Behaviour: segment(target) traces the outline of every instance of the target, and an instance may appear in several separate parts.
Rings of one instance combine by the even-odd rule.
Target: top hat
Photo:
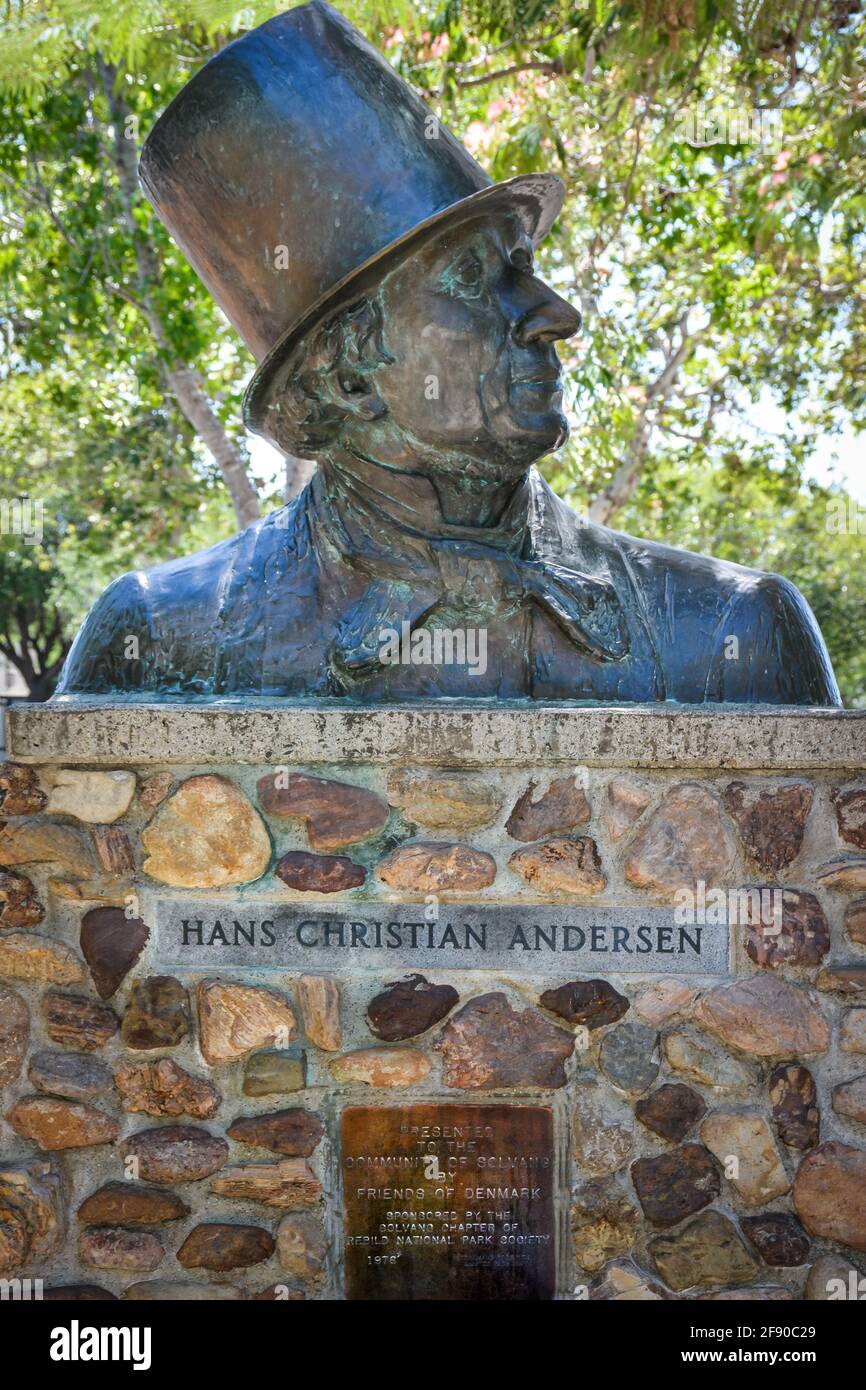
[[[534,244],[547,234],[562,204],[565,189],[555,174],[526,174],[496,185],[372,46],[325,0],[313,0],[267,22],[223,49],[200,69],[164,111],[145,142],[139,168],[143,188],[156,211],[259,363],[244,398],[244,421],[254,432],[271,436],[268,416],[280,369],[295,346],[323,317],[361,297],[428,235],[500,205],[517,214]]]

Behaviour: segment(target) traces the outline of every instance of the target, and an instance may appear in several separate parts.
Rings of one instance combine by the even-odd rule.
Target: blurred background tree
[[[786,574],[804,591],[824,631],[847,704],[866,705],[866,469],[835,477],[826,460],[834,436],[849,441],[866,427],[863,255],[866,238],[866,23],[858,0],[430,0],[346,0],[339,6],[380,48],[496,178],[552,168],[567,184],[566,208],[540,255],[541,272],[584,310],[583,335],[564,350],[575,427],[567,448],[542,466],[551,482],[575,507],[616,528]],[[135,183],[138,146],[158,113],[208,55],[286,6],[213,0],[6,0],[0,47],[0,332],[0,497],[40,497],[48,520],[40,546],[0,535],[0,646],[39,698],[49,692],[63,650],[88,604],[114,574],[216,541],[292,494],[309,474],[310,464],[291,458],[280,469],[242,433],[239,402],[252,365],[247,353],[154,216]]]

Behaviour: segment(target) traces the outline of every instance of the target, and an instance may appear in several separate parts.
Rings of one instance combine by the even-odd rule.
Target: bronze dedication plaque
[[[402,1107],[349,1107],[342,1114],[342,1169],[345,1209],[346,1298],[352,1300],[550,1300],[555,1293],[554,1163],[552,1110],[540,1106],[423,1104]]]

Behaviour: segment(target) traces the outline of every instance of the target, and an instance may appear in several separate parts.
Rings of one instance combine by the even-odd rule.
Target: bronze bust
[[[200,70],[167,109],[146,141],[139,172],[154,207],[259,361],[243,405],[248,426],[286,449],[319,460],[314,480],[293,503],[207,551],[117,579],[93,606],[68,657],[58,693],[184,697],[342,697],[362,703],[435,697],[602,701],[751,702],[837,706],[840,699],[825,645],[804,597],[783,578],[632,538],[585,521],[554,495],[531,465],[567,437],[555,343],[576,332],[580,315],[533,273],[533,253],[562,206],[563,185],[552,175],[528,175],[495,185],[373,48],[324,0],[312,0],[233,42]]]

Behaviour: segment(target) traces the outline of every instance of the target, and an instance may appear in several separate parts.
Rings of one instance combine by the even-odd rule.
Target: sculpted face
[[[381,293],[385,345],[393,360],[374,372],[375,390],[384,407],[378,433],[401,431],[420,446],[428,461],[432,451],[439,471],[465,469],[468,458],[477,476],[520,474],[536,459],[561,445],[569,431],[562,410],[560,364],[553,344],[578,330],[581,315],[533,274],[533,247],[516,216],[500,214],[453,229],[417,251],[385,280]]]

